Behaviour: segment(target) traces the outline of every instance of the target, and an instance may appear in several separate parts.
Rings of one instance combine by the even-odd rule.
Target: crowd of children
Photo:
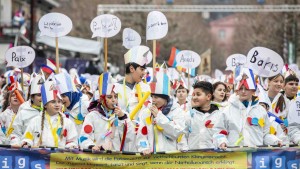
[[[102,73],[97,80],[97,88],[93,88],[90,81],[79,77],[74,69],[69,73],[65,71],[55,72],[56,66],[48,60],[38,73],[33,73],[29,81],[30,86],[28,92],[20,84],[20,72],[16,69],[8,71],[5,75],[7,82],[1,81],[1,106],[2,110],[0,114],[0,144],[24,147],[53,147],[90,149],[94,151],[108,150],[138,152],[147,155],[157,152],[182,151],[216,148],[225,149],[232,146],[254,146],[272,145],[281,146],[300,143],[300,121],[293,120],[299,113],[290,107],[300,103],[296,103],[299,87],[299,78],[295,72],[289,69],[281,74],[266,79],[266,83],[259,83],[251,69],[241,68],[240,75],[236,75],[234,87],[226,81],[206,80],[207,81],[196,80],[192,86],[187,86],[183,78],[175,79],[170,79],[167,68],[159,67],[153,70],[153,76],[150,82],[145,82],[146,66],[152,61],[152,54],[149,48],[145,46],[137,46],[132,48],[124,55],[125,65],[125,77],[119,81],[115,80],[109,72]]]

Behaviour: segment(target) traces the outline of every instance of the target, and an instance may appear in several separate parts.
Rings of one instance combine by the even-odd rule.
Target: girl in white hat
[[[79,139],[80,147],[84,149],[91,149],[95,151],[105,150],[128,151],[132,151],[129,143],[133,142],[135,137],[134,127],[129,117],[118,105],[118,91],[115,84],[114,85],[110,73],[102,73],[99,78],[99,89],[100,99],[92,102],[88,109],[90,112],[85,118]]]
[[[22,104],[19,109],[14,121],[12,125],[13,130],[11,135],[10,142],[11,145],[20,145],[22,137],[30,121],[37,116],[39,116],[42,111],[42,103],[41,90],[41,86],[44,82],[44,80],[41,75],[37,75],[32,79],[30,87],[30,99]]]
[[[157,82],[153,82],[150,84],[152,97],[152,105],[148,108],[143,110],[139,116],[140,122],[137,134],[136,143],[139,152],[141,152],[145,155],[161,151],[187,150],[187,145],[181,144],[185,126],[184,113],[179,104],[170,98],[170,82],[165,70],[161,70],[156,72],[156,76]]]
[[[26,130],[21,144],[23,146],[21,147],[38,146],[68,148],[74,148],[78,147],[77,138],[77,134],[75,126],[71,121],[63,116],[61,112],[62,108],[62,101],[61,97],[52,80],[53,79],[48,79],[42,86],[41,90],[43,106],[43,112],[41,116],[38,116],[32,119]]]
[[[84,94],[78,89],[75,86],[70,75],[66,73],[61,73],[56,75],[55,76],[57,87],[58,89],[61,94],[64,107],[64,113],[66,116],[68,118],[74,123],[76,127],[77,133],[80,133],[85,116],[89,113],[87,109],[90,103],[88,96]]]
[[[9,90],[4,97],[3,111],[4,112],[0,113],[0,122],[1,130],[4,135],[0,136],[0,137],[2,144],[9,144],[10,137],[13,130],[12,125],[14,121],[17,114],[19,108],[21,104],[20,100],[19,100],[15,91],[16,90],[22,93],[22,90],[19,83],[17,82],[13,82],[9,88]]]

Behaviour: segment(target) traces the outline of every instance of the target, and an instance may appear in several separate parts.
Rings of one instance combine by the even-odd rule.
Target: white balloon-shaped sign
[[[17,46],[12,48],[11,48],[6,51],[5,56],[7,63],[7,67],[13,66],[19,68],[23,68],[28,66],[32,63],[35,58],[35,53],[34,49],[28,46]]]
[[[137,46],[141,44],[141,37],[138,32],[137,32],[134,30],[130,28],[125,28],[123,31],[123,46],[128,49],[130,49],[135,46]]]
[[[183,68],[190,69],[197,67],[200,64],[201,60],[201,59],[199,55],[193,51],[187,50],[182,50],[184,51],[180,51],[176,56],[176,61],[178,66],[182,66]]]
[[[161,12],[157,11],[153,11],[149,13],[147,17],[146,37],[146,40],[155,40],[160,39],[166,36],[168,31],[168,22],[166,16]]]
[[[91,30],[93,33],[92,38],[97,37],[107,38],[115,36],[121,29],[121,20],[116,16],[109,14],[104,14],[96,17],[92,20],[90,26]]]
[[[245,64],[246,64],[247,60],[247,57],[245,55],[241,54],[235,54],[231,55],[227,58],[226,63],[227,66],[226,70],[231,70],[233,71],[237,66],[241,66]]]
[[[51,37],[59,37],[67,35],[71,30],[72,28],[72,23],[71,19],[67,16],[63,14],[59,13],[49,13],[45,15],[39,20],[39,25],[38,25],[41,32],[40,36],[44,36],[45,35]]]
[[[292,64],[288,65],[288,68],[295,72],[298,72],[299,70],[299,68],[297,64]]]
[[[246,67],[252,69],[255,74],[260,76],[263,77],[271,77],[276,75],[279,74],[282,69],[284,64],[283,61],[283,60],[279,54],[270,49],[263,47],[254,47],[248,52],[247,56],[247,60]]]
[[[224,75],[222,71],[218,69],[215,69],[215,78],[219,80],[220,80],[223,75]]]

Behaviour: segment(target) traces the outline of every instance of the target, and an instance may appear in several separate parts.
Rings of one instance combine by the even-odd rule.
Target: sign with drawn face
[[[200,64],[201,60],[200,56],[196,53],[194,51],[186,50],[182,50],[184,51],[180,51],[176,56],[176,58],[177,66],[181,66],[187,69],[191,69],[196,67]]]
[[[123,31],[123,45],[126,49],[130,49],[135,46],[137,46],[141,44],[141,37],[138,32],[137,32],[134,30],[130,28],[125,28]]]
[[[67,35],[71,30],[72,28],[72,23],[71,19],[67,16],[63,14],[59,13],[49,13],[45,15],[39,20],[39,25],[38,25],[41,32],[40,36],[44,36],[45,35],[51,37],[59,37]]]
[[[263,47],[254,47],[248,52],[247,56],[247,60],[246,67],[252,69],[255,74],[260,76],[263,77],[271,77],[276,75],[279,74],[283,67],[283,60],[279,54],[270,49]]]
[[[236,70],[234,69],[238,66],[241,66],[245,64],[246,64],[247,60],[247,57],[245,55],[241,54],[235,54],[231,55],[227,58],[226,63],[227,67],[226,70],[233,70],[231,71]]]
[[[168,22],[166,16],[161,12],[157,11],[153,11],[149,13],[147,18],[146,35],[146,40],[155,40],[160,39],[166,36],[168,31]]]
[[[90,28],[93,33],[92,38],[97,37],[107,38],[115,36],[121,29],[121,20],[116,16],[109,14],[104,14],[96,17],[91,21]]]
[[[7,63],[7,67],[14,66],[12,67],[23,68],[29,66],[33,61],[35,58],[35,53],[34,49],[28,46],[17,46],[12,48],[11,48],[7,50],[5,55]]]

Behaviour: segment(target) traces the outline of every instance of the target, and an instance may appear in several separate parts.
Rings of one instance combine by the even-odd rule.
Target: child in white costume
[[[184,112],[188,112],[190,110],[191,106],[190,102],[189,102],[187,97],[189,92],[188,88],[183,80],[181,78],[180,82],[179,80],[175,80],[173,86],[174,89],[175,87],[175,95],[177,103],[180,105]]]
[[[84,94],[82,94],[80,90],[76,88],[75,84],[72,81],[72,79],[70,75],[66,73],[60,73],[55,75],[55,76],[57,87],[60,93],[61,93],[62,99],[64,106],[64,113],[66,116],[68,118],[74,123],[76,127],[77,133],[80,133],[84,119],[84,117],[88,114],[88,110],[87,109],[90,103],[88,96]]]
[[[99,78],[99,84],[100,100],[93,101],[88,109],[90,112],[85,118],[79,139],[80,147],[84,149],[91,149],[96,151],[103,150],[131,151],[133,151],[129,149],[130,145],[129,143],[134,141],[135,134],[134,127],[128,115],[118,107],[118,91],[115,84],[113,84],[112,79],[110,73],[102,73]]]
[[[0,114],[0,123],[1,129],[4,135],[1,135],[5,137],[1,137],[0,135],[0,138],[3,144],[9,144],[9,143],[13,129],[12,125],[14,121],[17,114],[19,108],[21,104],[20,100],[17,98],[17,94],[15,93],[16,89],[22,96],[22,92],[20,86],[21,85],[17,82],[14,82],[9,88],[9,92],[7,92],[4,98],[5,100],[3,106],[3,110],[5,110],[1,113]]]
[[[185,121],[184,118],[184,113],[178,103],[174,102],[169,96],[170,92],[170,82],[165,70],[159,70],[155,76],[158,82],[153,82],[150,84],[152,93],[152,105],[148,108],[143,110],[139,116],[140,122],[138,131],[137,136],[136,144],[139,152],[142,152],[145,156],[153,152],[183,150],[187,150],[187,145],[181,144],[182,139],[184,132]]]
[[[226,93],[227,92],[227,88],[226,84],[220,81],[213,83],[213,96],[212,101],[211,103],[217,106],[218,106],[218,107],[220,111],[222,110],[228,105]]]
[[[267,113],[263,107],[258,104],[258,99],[255,97],[253,95],[256,89],[256,84],[254,79],[254,75],[251,69],[242,68],[240,75],[238,77],[238,81],[236,89],[236,94],[231,95],[229,99],[229,106],[224,109],[221,115],[218,123],[214,126],[217,131],[214,136],[214,142],[215,146],[220,148],[225,149],[229,146],[250,146],[273,145],[282,145],[282,141],[275,136],[269,133],[270,126],[270,122]]]
[[[191,102],[193,108],[186,114],[186,135],[188,146],[190,150],[196,149],[207,148],[214,148],[213,139],[214,130],[214,126],[219,120],[221,113],[216,105],[212,104],[211,103],[213,92],[213,85],[209,82],[202,81],[196,82],[193,86],[193,94]]]
[[[300,131],[299,112],[299,106],[300,108],[299,96],[297,96],[297,88],[299,88],[299,78],[295,75],[297,74],[291,74],[285,78],[285,85],[284,87],[285,91],[285,95],[288,100],[289,100],[288,103],[289,110],[288,115],[288,122],[289,124],[288,129],[288,133],[290,140],[293,144],[299,144],[300,142]]]
[[[53,82],[53,80],[48,78],[46,82],[42,85],[41,90],[43,105],[43,112],[41,116],[38,116],[32,119],[26,130],[21,143],[22,147],[39,146],[55,147],[64,148],[78,148],[77,138],[77,134],[75,126],[69,119],[65,118],[61,112],[62,106],[62,100],[60,95]]]
[[[42,104],[41,91],[41,86],[44,82],[44,80],[41,75],[37,75],[31,80],[30,93],[30,99],[22,104],[20,107],[18,112],[15,118],[14,122],[12,126],[13,130],[11,136],[10,144],[13,145],[20,145],[22,138],[23,134],[24,134],[26,129],[29,124],[30,121],[35,117],[40,115],[42,111],[42,107],[41,102]]]
[[[118,104],[122,110],[124,110],[129,113],[129,116],[133,116],[133,120],[135,123],[135,131],[137,131],[139,124],[139,119],[138,119],[140,111],[145,108],[152,98],[148,97],[144,103],[142,108],[138,110],[136,114],[132,113],[135,108],[145,95],[145,93],[150,92],[150,88],[148,84],[144,83],[142,80],[146,74],[146,65],[150,63],[152,59],[152,54],[150,50],[147,46],[135,46],[128,51],[124,56],[125,64],[125,78],[121,81],[115,84],[120,90],[118,94]],[[130,150],[136,151],[135,140],[130,146]]]
[[[274,114],[274,113],[268,111],[270,110],[269,107],[271,106],[269,100],[268,96],[266,92],[263,88],[263,87],[258,84],[257,86],[259,90],[259,94],[258,96],[259,100],[259,104],[263,107],[264,107],[268,114],[271,125],[270,126],[270,134],[272,134],[279,138],[283,143],[284,145],[289,144],[289,139],[287,135],[288,134],[284,132],[281,126],[284,125],[284,120]]]

